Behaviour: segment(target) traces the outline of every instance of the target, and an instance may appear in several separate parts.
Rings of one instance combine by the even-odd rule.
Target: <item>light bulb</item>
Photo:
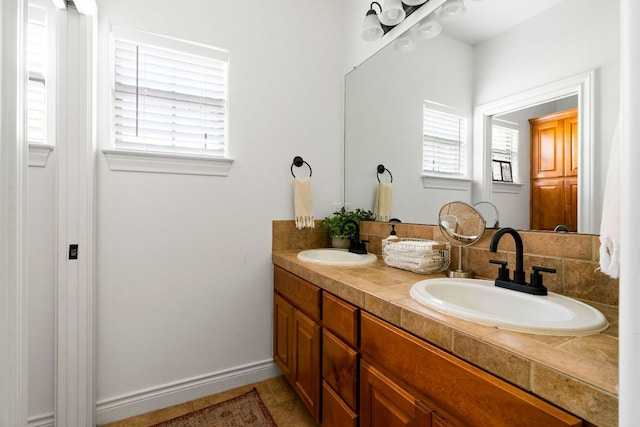
[[[436,12],[438,19],[442,21],[454,21],[462,17],[466,12],[466,7],[463,0],[449,0],[441,6]]]
[[[380,14],[379,18],[381,23],[387,26],[394,26],[398,24],[403,21],[406,16],[401,0],[385,0],[384,5]]]
[[[402,0],[402,3],[409,6],[417,6],[422,4],[426,2],[426,0]]]
[[[379,20],[375,11],[373,7],[374,4],[380,7],[380,5],[376,2],[372,2],[370,8],[367,12],[363,23],[363,27],[362,31],[361,36],[365,41],[374,41],[379,39],[383,36],[384,32],[382,28]]]
[[[396,39],[394,42],[394,49],[399,52],[409,52],[415,48],[415,42],[412,37],[408,34],[404,34]]]
[[[415,32],[416,36],[421,39],[429,39],[438,36],[442,30],[440,23],[433,17],[427,17],[417,25]]]

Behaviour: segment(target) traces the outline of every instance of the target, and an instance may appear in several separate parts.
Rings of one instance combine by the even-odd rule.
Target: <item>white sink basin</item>
[[[300,260],[317,264],[331,265],[348,266],[368,264],[374,262],[378,259],[375,254],[368,253],[363,255],[352,253],[345,249],[324,248],[320,249],[310,249],[299,252],[297,256]]]
[[[598,332],[607,328],[608,323],[601,312],[581,302],[558,294],[550,293],[546,296],[535,296],[516,291],[495,287],[491,280],[443,278],[423,280],[414,284],[410,292],[412,298],[422,304],[450,315],[505,329],[536,334],[557,335],[584,335]]]

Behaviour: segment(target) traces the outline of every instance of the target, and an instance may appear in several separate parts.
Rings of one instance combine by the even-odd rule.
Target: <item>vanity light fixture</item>
[[[456,20],[462,17],[466,12],[466,7],[463,0],[448,0],[436,10],[436,15],[439,20],[447,22]]]
[[[371,2],[363,23],[361,34],[362,39],[366,41],[374,41],[378,40],[397,25],[428,2],[428,0],[384,0],[383,6],[377,1]],[[415,37],[424,38],[428,38],[435,37],[440,31],[439,24],[434,21],[430,21],[429,25],[422,28],[422,35]],[[459,1],[464,9],[464,3],[460,0],[448,0],[438,11],[449,3]],[[458,9],[460,5],[457,4],[445,10]],[[406,47],[410,43],[399,43]],[[414,25],[412,32],[418,32]],[[374,8],[374,5],[378,6],[379,12]]]
[[[398,24],[404,20],[406,16],[406,13],[402,5],[402,0],[385,0],[384,5],[380,14],[379,19],[382,24],[389,26],[394,26]]]
[[[382,8],[379,3],[375,1],[371,3],[370,8],[367,12],[364,20],[362,32],[362,36],[363,40],[368,41],[374,41],[379,39],[383,36],[384,32],[383,30],[377,14],[373,7],[375,4],[382,12]]]

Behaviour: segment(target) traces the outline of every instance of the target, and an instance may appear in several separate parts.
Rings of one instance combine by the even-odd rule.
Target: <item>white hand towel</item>
[[[312,197],[310,177],[304,178],[294,178],[294,194],[295,216],[295,224],[298,229],[307,228],[314,228],[314,221],[312,201]]]
[[[600,270],[614,279],[619,277],[620,223],[620,183],[619,168],[620,164],[619,143],[619,121],[613,137],[603,204],[602,218],[600,230]]]
[[[393,243],[386,245],[385,252],[392,253],[400,254],[405,253],[433,253],[434,249],[434,246],[440,247],[442,243],[435,241],[401,241],[399,242]]]
[[[377,221],[381,221],[385,222],[389,221],[391,217],[392,199],[392,183],[379,182],[376,194],[376,199],[374,209],[374,216]]]

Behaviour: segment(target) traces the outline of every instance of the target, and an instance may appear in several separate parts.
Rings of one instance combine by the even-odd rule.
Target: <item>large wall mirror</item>
[[[410,223],[437,224],[440,206],[457,199],[472,204],[483,200],[492,201],[500,211],[500,224],[520,229],[531,229],[530,211],[531,187],[530,130],[529,119],[576,108],[582,119],[580,136],[588,142],[578,146],[576,156],[583,163],[585,175],[577,191],[578,231],[598,234],[601,214],[601,204],[612,139],[619,114],[619,0],[464,0],[468,12],[458,21],[441,23],[443,30],[437,37],[424,40],[417,39],[413,50],[404,51],[391,43],[346,75],[345,122],[345,203],[352,208],[372,209],[375,200],[376,166],[382,163],[393,175],[393,216]],[[469,156],[472,170],[469,180],[425,179],[422,168],[423,108],[426,100],[466,114],[469,118]],[[518,129],[518,159],[511,169],[513,182],[493,182],[491,172],[491,143],[482,139],[493,122]],[[540,88],[554,88],[546,98]],[[483,112],[483,128],[475,114]],[[591,103],[585,107],[585,92]]]

